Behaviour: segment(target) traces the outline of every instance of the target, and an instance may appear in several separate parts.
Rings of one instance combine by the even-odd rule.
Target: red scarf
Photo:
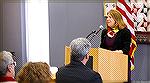
[[[0,77],[0,82],[1,82],[14,81],[15,83],[16,80],[12,77]]]
[[[113,35],[117,34],[109,27],[108,26],[107,36],[111,38],[115,36]]]

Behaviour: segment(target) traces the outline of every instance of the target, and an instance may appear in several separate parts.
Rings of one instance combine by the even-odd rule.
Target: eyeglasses
[[[10,64],[13,64],[15,66],[16,66],[16,62],[14,60],[14,62]]]

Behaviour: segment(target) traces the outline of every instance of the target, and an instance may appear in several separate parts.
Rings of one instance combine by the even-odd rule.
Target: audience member
[[[25,64],[17,74],[16,78],[19,83],[50,83],[51,77],[50,67],[47,63],[43,62],[29,62]]]
[[[15,79],[14,78],[15,74],[15,70],[16,62],[13,60],[12,55],[11,53],[6,51],[2,51],[1,53],[0,51],[0,83],[17,83]]]
[[[74,39],[70,44],[71,52],[71,59],[70,64],[69,64],[58,69],[58,72],[56,74],[56,83],[102,83],[102,80],[100,75],[86,66],[85,64],[86,64],[89,58],[89,54],[88,54],[91,47],[91,43],[85,38],[76,38],[78,39]]]

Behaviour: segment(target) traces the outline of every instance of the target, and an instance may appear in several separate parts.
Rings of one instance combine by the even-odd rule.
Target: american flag
[[[134,25],[132,13],[132,8],[131,4],[129,0],[118,0],[116,7],[117,10],[120,11],[120,12],[123,16],[123,18],[127,26],[131,33],[131,42],[129,54],[131,58],[131,62],[130,60],[131,64],[131,68],[129,69],[133,70],[134,68],[134,53],[136,49],[137,45],[136,46],[136,41],[135,32],[133,31],[135,31],[134,27],[135,29]]]

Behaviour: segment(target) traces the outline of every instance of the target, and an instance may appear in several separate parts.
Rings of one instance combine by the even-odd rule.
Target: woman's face
[[[112,28],[113,28],[114,24],[115,26],[115,21],[110,14],[108,14],[106,20],[107,25]]]

